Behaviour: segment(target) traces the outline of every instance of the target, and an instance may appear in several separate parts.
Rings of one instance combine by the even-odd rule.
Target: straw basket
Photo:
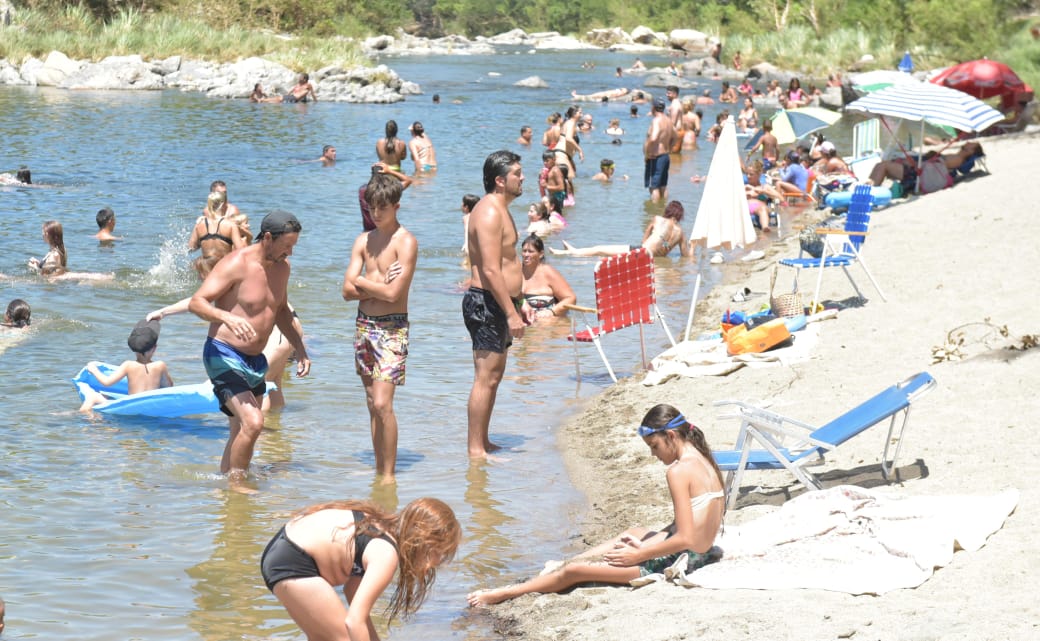
[[[804,313],[804,308],[801,302],[800,296],[797,291],[789,293],[774,295],[775,284],[779,268],[775,266],[771,277],[770,290],[770,306],[773,314],[778,317],[790,317],[797,316]]]

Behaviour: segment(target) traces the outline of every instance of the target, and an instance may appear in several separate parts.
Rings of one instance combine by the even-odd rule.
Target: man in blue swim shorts
[[[467,240],[468,253],[471,264],[471,285],[462,302],[463,319],[472,339],[474,379],[468,402],[468,453],[471,458],[487,458],[490,453],[500,448],[489,440],[489,426],[498,387],[504,374],[508,348],[514,339],[520,339],[533,312],[526,303],[516,304],[520,299],[523,277],[517,249],[518,233],[507,206],[522,193],[523,175],[518,154],[503,150],[491,153],[484,162],[483,181],[486,194],[474,207],[470,215]]]
[[[203,353],[203,363],[211,380],[222,411],[229,416],[229,436],[221,461],[221,472],[227,474],[234,489],[244,489],[242,485],[264,422],[260,401],[265,390],[264,375],[268,367],[262,350],[276,325],[296,351],[298,361],[297,376],[306,376],[310,369],[310,362],[300,334],[294,326],[292,312],[287,303],[287,288],[290,272],[288,259],[299,237],[301,225],[293,214],[276,209],[264,218],[254,244],[235,250],[220,260],[189,302],[189,310],[210,323],[209,330]]]
[[[657,202],[663,198],[667,198],[668,173],[670,166],[670,159],[669,155],[673,140],[676,135],[672,121],[665,112],[667,102],[661,97],[654,99],[652,111],[652,120],[648,130],[644,146],[645,169],[644,174],[644,185],[650,192],[652,202]]]

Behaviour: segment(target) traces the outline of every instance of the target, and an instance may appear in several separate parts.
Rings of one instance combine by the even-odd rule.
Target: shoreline
[[[1031,183],[1029,167],[1040,157],[1040,136],[1023,134],[983,139],[991,175],[976,175],[944,191],[896,203],[875,213],[865,257],[889,300],[881,302],[856,265],[853,274],[869,302],[840,311],[837,320],[825,321],[811,361],[787,367],[744,368],[726,377],[679,378],[651,388],[632,377],[599,394],[560,427],[558,441],[572,482],[587,498],[588,509],[574,553],[634,525],[661,525],[672,518],[662,469],[632,433],[643,413],[659,401],[674,404],[702,428],[714,449],[731,448],[736,434],[736,421],[718,419],[712,403],[720,399],[767,400],[779,412],[819,425],[893,383],[919,371],[930,371],[939,387],[916,404],[898,465],[899,481],[883,483],[878,465],[884,438],[875,427],[837,449],[816,472],[826,469],[823,485],[856,484],[910,496],[992,494],[1010,485],[1023,492],[1017,509],[978,552],[956,552],[951,563],[915,589],[897,590],[878,597],[812,590],[760,591],[688,589],[665,583],[640,588],[584,586],[562,595],[529,595],[489,609],[497,628],[530,640],[623,641],[637,632],[648,641],[673,639],[695,634],[781,639],[844,638],[860,633],[868,638],[1023,639],[1034,637],[1040,608],[1019,582],[1040,572],[1040,560],[1029,554],[1031,534],[1040,523],[1035,505],[1040,497],[1030,474],[1031,424],[1040,414],[1034,391],[1040,383],[1040,349],[1008,350],[1007,345],[1026,343],[1036,325],[1028,299],[1018,290],[1016,275],[1040,270],[1040,249],[1033,243],[1015,243],[1014,225],[1033,203],[1019,186]],[[742,283],[756,292],[767,292],[773,257],[797,254],[797,235],[768,247],[766,260],[740,265],[698,307],[698,328],[720,316],[726,307],[749,309],[756,299],[742,307],[729,301],[729,292]],[[771,511],[805,490],[784,472],[747,473],[745,488],[759,486],[764,493],[744,493],[726,517],[727,525],[739,525]],[[932,363],[932,348],[943,344],[949,331],[967,324],[961,359]],[[843,275],[835,269],[824,276],[823,300],[843,300],[854,293]],[[1010,612],[998,634],[991,631],[982,612]],[[1007,338],[987,329],[984,322],[1009,329]],[[784,612],[783,630],[775,624],[778,612]],[[768,608],[753,608],[752,602],[768,602]],[[811,276],[802,274],[804,292]]]

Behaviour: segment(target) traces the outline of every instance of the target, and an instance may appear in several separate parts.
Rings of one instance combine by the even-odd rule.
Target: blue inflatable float
[[[102,393],[109,401],[92,407],[94,411],[116,415],[138,415],[165,418],[170,418],[219,412],[219,404],[210,382],[169,387],[132,395],[128,394],[127,380],[124,378],[111,386],[103,386],[85,366],[72,380],[82,400],[90,390]],[[117,366],[101,362],[92,362],[104,374],[109,375],[116,370]],[[268,382],[268,391],[277,387],[272,383]]]
[[[847,191],[831,192],[825,195],[823,201],[824,205],[836,210],[847,210],[849,206],[853,191]],[[881,186],[872,186],[871,193],[874,199],[873,208],[889,205],[892,199],[892,194],[889,188]]]

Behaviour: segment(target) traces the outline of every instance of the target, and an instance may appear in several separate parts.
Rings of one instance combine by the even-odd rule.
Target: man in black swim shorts
[[[471,336],[474,362],[474,380],[468,403],[468,453],[471,458],[485,458],[498,447],[489,441],[489,426],[499,384],[503,376],[507,360],[507,351],[513,339],[520,339],[533,311],[520,298],[523,277],[517,249],[518,233],[507,206],[522,193],[523,175],[518,154],[503,150],[487,156],[482,172],[486,195],[473,207],[468,228],[467,244],[471,265],[471,287],[463,299],[462,311],[465,324]]]

